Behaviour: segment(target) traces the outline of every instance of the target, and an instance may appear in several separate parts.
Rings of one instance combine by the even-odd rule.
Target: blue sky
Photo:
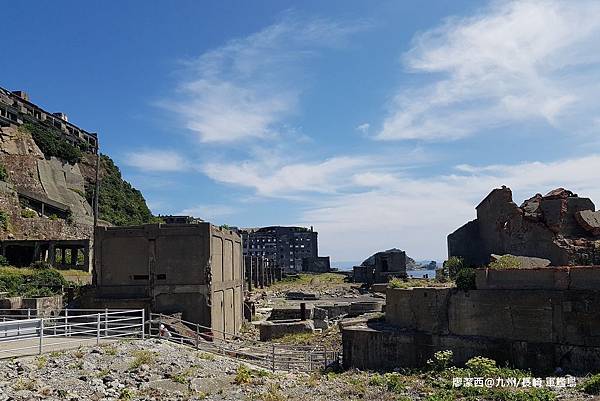
[[[443,259],[446,254],[446,235],[475,216],[474,207],[492,188],[505,184],[513,189],[515,202],[561,186],[598,200],[600,105],[600,3],[593,1],[522,1],[518,2],[442,1],[429,2],[301,1],[187,1],[163,2],[141,1],[88,2],[62,1],[14,2],[4,7],[0,34],[3,39],[0,78],[3,88],[28,90],[33,101],[50,110],[66,112],[72,122],[100,135],[102,151],[115,159],[127,180],[142,190],[154,214],[187,213],[221,224],[252,226],[280,224],[312,225],[320,232],[320,252],[336,261],[358,261],[381,249],[399,247],[417,259]]]

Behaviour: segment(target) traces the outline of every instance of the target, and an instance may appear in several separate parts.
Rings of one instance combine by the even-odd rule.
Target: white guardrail
[[[87,309],[66,309],[61,311],[60,315],[51,317],[38,317],[30,310],[11,310],[10,314],[6,314],[4,310],[0,310],[0,358],[36,354],[40,354],[46,351],[52,351],[76,347],[80,345],[100,344],[102,340],[121,338],[144,338],[144,326],[145,318],[143,309],[123,310],[105,309],[101,310]]]

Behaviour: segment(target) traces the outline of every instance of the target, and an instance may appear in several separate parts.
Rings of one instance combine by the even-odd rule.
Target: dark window
[[[133,275],[132,278],[134,280],[148,280],[149,278],[149,276],[147,275]]]
[[[166,278],[166,274],[162,273],[164,274],[157,274],[157,280],[165,280]]]

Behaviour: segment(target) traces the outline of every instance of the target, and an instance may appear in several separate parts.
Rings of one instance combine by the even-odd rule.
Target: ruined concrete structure
[[[0,241],[0,254],[7,258],[13,266],[22,267],[27,267],[37,261],[44,261],[56,268],[63,269],[75,269],[88,271],[90,263],[90,239],[84,239],[82,240],[4,240]]]
[[[395,277],[407,277],[406,271],[407,257],[405,251],[394,248],[389,250],[376,253],[362,262],[360,266],[353,266],[353,278],[354,282],[360,282],[372,284],[375,283],[384,283]]]
[[[0,163],[7,173],[0,182],[0,208],[6,223],[0,226],[0,240],[6,241],[9,251],[6,255],[12,264],[21,265],[28,260],[58,261],[56,267],[73,267],[70,255],[86,251],[86,257],[80,256],[76,268],[91,271],[90,241],[93,233],[93,210],[86,197],[86,188],[95,178],[95,160],[98,149],[97,133],[91,133],[69,122],[64,113],[51,113],[32,103],[24,91],[9,91],[0,87]],[[33,123],[52,128],[61,134],[63,139],[85,150],[79,163],[70,164],[60,159],[43,154],[29,131],[20,127],[27,123]],[[56,259],[50,249],[56,245],[59,250]],[[59,249],[67,249],[66,254]]]
[[[145,308],[153,312],[169,314],[182,313],[182,319],[211,328],[216,338],[239,333],[243,320],[244,277],[241,240],[237,233],[216,227],[208,223],[193,224],[153,224],[129,227],[101,227],[97,229],[95,249],[96,255],[94,281],[97,288],[96,307],[129,308]]]
[[[269,286],[278,281],[281,281],[283,274],[281,268],[274,265],[273,261],[271,259],[261,256],[245,256],[244,259],[246,286],[249,292],[256,288],[264,288]]]
[[[302,265],[302,272],[321,273],[331,272],[330,256],[320,256],[318,257],[309,257],[303,258]]]
[[[30,102],[28,94],[23,91],[10,91],[0,87],[0,126],[9,126],[13,125],[18,126],[30,121],[35,121],[53,128],[57,129],[65,134],[65,139],[73,143],[81,142],[87,144],[94,153],[97,152],[98,146],[97,134],[88,132],[69,122],[66,114],[59,112],[51,113]]]
[[[538,194],[527,200],[519,207],[513,202],[511,189],[504,187],[493,190],[476,208],[477,217],[448,236],[448,255],[462,257],[466,265],[481,266],[489,263],[491,254],[510,254],[518,256],[531,256],[550,260],[553,266],[570,265],[583,265],[600,264],[600,212],[596,212],[593,202],[587,198],[581,198],[570,191],[560,188],[551,192],[544,196]]]
[[[452,350],[458,365],[477,355],[495,359],[502,365],[506,362],[515,367],[542,372],[552,372],[559,367],[570,374],[597,371],[600,367],[600,267],[559,267],[555,268],[492,270],[477,270],[477,289],[466,292],[452,288],[437,288],[387,289],[385,322],[374,322],[361,326],[343,328],[344,366],[365,369],[391,369],[399,367],[422,367],[435,351]]]
[[[242,235],[244,248],[244,255],[249,256],[263,256],[270,259],[286,273],[300,272],[302,269],[302,262],[304,258],[314,258],[318,257],[318,246],[317,239],[318,233],[311,228],[299,227],[270,226],[270,227],[240,229]]]

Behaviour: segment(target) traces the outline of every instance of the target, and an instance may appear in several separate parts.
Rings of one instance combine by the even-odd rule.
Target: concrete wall
[[[600,353],[600,291],[580,288],[564,289],[479,289],[466,292],[455,289],[433,288],[391,289],[387,290],[386,323],[393,328],[371,328],[364,333],[355,328],[344,334],[352,344],[347,364],[357,367],[379,367],[377,360],[365,355],[363,348],[378,347],[362,343],[364,339],[378,337],[376,341],[402,355],[395,366],[420,366],[437,350],[450,349],[455,352],[456,362],[461,363],[476,355],[492,357],[519,367],[537,370],[552,369],[559,366],[576,371],[600,369],[600,359],[595,359]],[[563,287],[565,270],[541,269],[538,282],[553,281]],[[584,276],[595,279],[600,273],[600,268],[571,269],[576,278],[574,286],[580,285]],[[535,275],[535,268],[524,272],[516,270],[506,271],[506,276]],[[418,349],[407,351],[407,343]],[[513,284],[515,280],[506,279],[501,282]],[[381,363],[387,367],[384,357]]]
[[[181,312],[183,319],[213,328],[216,336],[219,332],[238,334],[243,320],[242,308],[243,300],[243,273],[241,239],[236,233],[212,226],[208,223],[183,225],[149,225],[130,227],[102,227],[97,230],[95,282],[98,288],[98,298],[115,306],[115,300],[121,300],[125,305],[142,301],[151,311],[169,314]]]

